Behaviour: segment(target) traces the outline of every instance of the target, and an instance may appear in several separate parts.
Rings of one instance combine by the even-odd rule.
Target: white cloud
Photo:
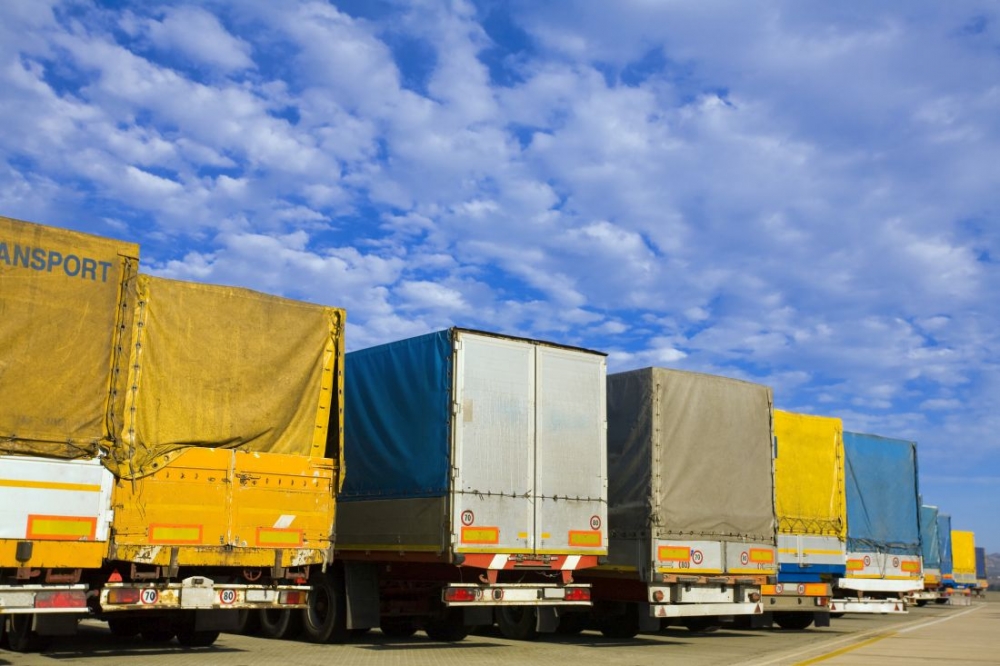
[[[231,72],[252,67],[251,48],[247,42],[230,34],[216,16],[201,8],[191,6],[167,7],[161,20],[149,20],[144,22],[147,36],[156,47],[167,52],[175,51],[198,62],[216,67],[225,72]]]

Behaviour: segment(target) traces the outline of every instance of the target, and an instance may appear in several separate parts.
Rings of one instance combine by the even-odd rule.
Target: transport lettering
[[[0,241],[0,262],[12,267],[29,269],[40,271],[62,273],[68,277],[94,281],[107,282],[110,268],[114,265],[109,261],[102,261],[92,258],[63,253],[38,247],[32,247]]]

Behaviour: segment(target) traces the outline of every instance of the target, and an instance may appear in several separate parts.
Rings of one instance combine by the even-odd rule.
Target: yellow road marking
[[[890,637],[896,635],[897,631],[891,631],[885,633],[849,646],[830,652],[818,657],[796,663],[796,666],[805,666],[827,660],[850,652]]]

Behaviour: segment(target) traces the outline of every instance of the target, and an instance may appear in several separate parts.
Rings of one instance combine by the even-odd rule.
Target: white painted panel
[[[0,456],[0,539],[26,539],[29,515],[84,517],[96,519],[95,541],[107,541],[111,512],[111,493],[115,477],[96,459],[86,460],[68,460],[48,459],[23,456]]]

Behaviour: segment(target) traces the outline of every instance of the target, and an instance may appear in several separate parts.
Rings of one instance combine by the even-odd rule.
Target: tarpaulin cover
[[[938,537],[940,560],[940,570],[942,575],[953,573],[953,568],[951,538],[951,516],[948,514],[939,513],[938,518]]]
[[[913,442],[864,434],[844,432],[848,523],[848,550],[855,552],[885,552],[920,555],[916,446]]]
[[[976,571],[976,575],[977,579],[987,579],[987,569],[986,564],[985,549],[981,547],[975,547]]]
[[[608,376],[608,459],[610,528],[617,533],[650,532],[654,538],[684,537],[693,539],[775,541],[771,439],[772,393],[768,387],[727,378],[660,368],[647,368]]]
[[[939,511],[937,507],[922,504],[920,508],[920,531],[923,563],[925,568],[940,569],[941,561],[938,528]]]
[[[450,463],[450,432],[453,352],[450,329],[349,353],[346,357],[345,406],[345,438],[346,464],[349,470],[341,496],[341,500],[429,497],[447,495]]]
[[[951,533],[953,566],[953,573],[957,576],[961,574],[968,575],[975,575],[976,568],[975,561],[975,541],[974,532],[966,531],[953,530]]]
[[[129,332],[118,325],[125,315],[124,286],[138,272],[138,245],[0,217],[0,453],[18,453],[67,459],[96,456],[99,448],[108,449],[115,434],[114,413],[119,413],[125,372],[114,374],[114,367],[125,364],[119,353],[119,335]]]
[[[140,275],[138,280],[125,416],[120,442],[107,464],[119,476],[129,478],[145,476],[168,464],[175,455],[190,446],[302,455],[326,456],[328,425],[338,429],[338,409],[331,410],[331,394],[336,392],[335,372],[342,348],[343,310],[289,300],[244,289],[175,281]]]
[[[775,445],[775,493],[779,532],[787,534],[823,535],[846,538],[847,522],[846,515],[842,419],[793,413],[775,410],[774,417]]]

